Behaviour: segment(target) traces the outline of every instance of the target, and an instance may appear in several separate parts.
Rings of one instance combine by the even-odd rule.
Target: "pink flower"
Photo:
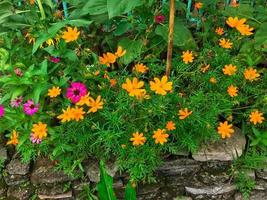
[[[158,15],[154,17],[155,22],[159,24],[162,23],[166,22],[165,21],[165,16],[163,15]]]
[[[41,139],[35,137],[33,133],[30,134],[30,139],[32,143],[40,144],[42,141]]]
[[[15,74],[20,77],[23,76],[23,73],[20,68],[15,68],[14,71]]]
[[[57,57],[55,57],[51,56],[50,59],[51,62],[56,63],[60,62],[61,60],[61,58]]]
[[[11,100],[10,105],[13,107],[19,107],[19,106],[22,102],[23,101],[23,97],[21,96],[19,97],[14,98],[16,99]]]
[[[87,89],[85,85],[86,84],[84,84],[80,82],[73,82],[69,88],[67,88],[67,95],[66,93],[67,98],[71,100],[72,103],[75,103],[79,102],[80,99],[87,94]]]
[[[3,117],[5,113],[4,106],[0,104],[0,118],[2,118]]]
[[[39,104],[35,105],[33,101],[32,100],[28,100],[27,103],[23,104],[23,109],[25,113],[25,114],[29,115],[33,115],[34,114],[38,111],[39,107]]]

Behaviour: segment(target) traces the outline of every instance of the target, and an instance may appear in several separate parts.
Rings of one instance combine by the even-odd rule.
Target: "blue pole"
[[[66,20],[68,17],[68,12],[67,3],[64,1],[62,2],[63,6],[64,14]]]

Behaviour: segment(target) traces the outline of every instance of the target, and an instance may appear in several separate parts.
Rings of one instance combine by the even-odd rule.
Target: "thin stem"
[[[37,0],[38,5],[41,15],[41,20],[44,20],[46,18],[44,10],[42,4],[41,0]]]
[[[174,25],[175,9],[175,0],[170,0],[170,6],[169,23],[169,29],[168,44],[167,61],[166,71],[166,75],[169,76],[170,74],[171,67],[172,61],[173,42],[173,37]]]

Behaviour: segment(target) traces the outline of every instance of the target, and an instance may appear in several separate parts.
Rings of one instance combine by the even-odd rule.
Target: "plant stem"
[[[170,74],[171,67],[172,61],[173,42],[173,37],[174,25],[175,9],[175,0],[170,0],[170,6],[169,23],[169,27],[168,44],[167,61],[166,71],[166,75],[169,76]]]
[[[38,5],[41,15],[41,20],[44,20],[46,18],[44,10],[42,4],[41,0],[37,0]]]

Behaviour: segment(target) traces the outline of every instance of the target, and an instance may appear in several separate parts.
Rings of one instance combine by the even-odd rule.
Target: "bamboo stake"
[[[175,0],[170,0],[170,5],[169,22],[169,27],[168,44],[167,61],[166,72],[166,76],[168,76],[169,78],[171,68],[172,60],[173,43],[173,38],[174,24],[175,8]]]

